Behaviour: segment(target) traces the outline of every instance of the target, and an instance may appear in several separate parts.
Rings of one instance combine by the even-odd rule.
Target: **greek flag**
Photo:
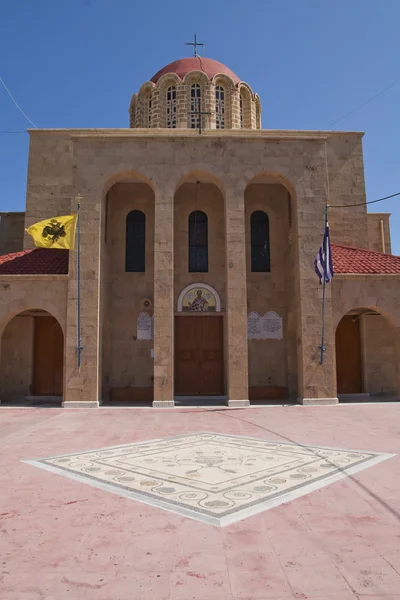
[[[319,278],[321,285],[324,278],[326,283],[330,282],[334,275],[333,265],[332,261],[329,230],[328,222],[326,219],[325,231],[322,244],[315,259],[314,264],[315,271]]]

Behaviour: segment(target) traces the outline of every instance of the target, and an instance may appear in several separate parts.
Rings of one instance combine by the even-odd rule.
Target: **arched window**
[[[267,214],[263,211],[254,211],[251,216],[251,272],[270,272],[270,254],[269,231],[269,219]]]
[[[201,89],[200,84],[196,83],[191,86],[190,111],[190,128],[194,128],[196,129],[200,127],[201,111]]]
[[[145,241],[146,219],[145,215],[142,211],[134,210],[127,215],[126,222],[126,261],[125,272],[145,272]]]
[[[240,97],[240,127],[242,128],[244,127],[243,122],[243,98],[241,94]]]
[[[176,94],[176,86],[170,86],[167,90],[167,128],[176,128],[177,111]]]
[[[216,128],[221,129],[225,128],[225,91],[223,87],[217,84],[216,89],[216,97],[215,101],[216,105]]]
[[[208,272],[208,219],[206,214],[201,211],[194,211],[189,216],[189,272]]]

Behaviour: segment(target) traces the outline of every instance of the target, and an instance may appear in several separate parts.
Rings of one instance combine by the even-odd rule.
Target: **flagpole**
[[[80,211],[81,207],[80,202],[81,198],[80,193],[77,198],[78,199],[77,214],[77,352],[78,368],[81,364],[81,301],[80,294],[81,280],[80,245]]]
[[[326,204],[325,211],[325,222],[323,244],[324,264],[323,287],[322,312],[322,326],[321,330],[320,363],[321,367],[324,363],[324,359],[325,345],[324,346],[325,338],[325,302],[326,286],[328,258],[327,248],[328,240],[326,234],[328,223],[328,204]]]

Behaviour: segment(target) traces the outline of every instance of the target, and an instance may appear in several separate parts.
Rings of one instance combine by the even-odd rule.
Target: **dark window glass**
[[[267,214],[263,211],[254,211],[251,216],[251,272],[270,272],[270,254],[269,231],[269,219]]]
[[[145,272],[145,239],[146,219],[144,213],[138,210],[134,210],[127,215],[126,224],[126,272]]]
[[[194,211],[189,216],[189,272],[208,272],[208,219],[206,214],[201,211]]]

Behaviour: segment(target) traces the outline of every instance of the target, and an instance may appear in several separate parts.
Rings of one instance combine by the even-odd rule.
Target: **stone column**
[[[321,149],[320,160],[315,155],[315,165],[305,173],[302,184],[297,191],[297,245],[293,271],[297,310],[298,387],[298,402],[302,404],[337,404],[335,345],[335,331],[333,325],[332,302],[332,288],[333,282],[326,284],[325,311],[325,343],[324,364],[320,366],[320,353],[322,321],[321,317],[323,288],[314,270],[314,260],[322,241],[324,230],[324,215],[326,194],[325,185],[325,169],[323,152]]]
[[[174,407],[174,276],[173,252],[174,234],[174,196],[165,198],[156,193],[155,198],[154,243],[154,358],[154,394],[153,407]]]
[[[228,407],[243,407],[249,405],[248,392],[248,351],[247,328],[247,302],[245,222],[244,195],[243,191],[227,194],[225,204],[226,240],[226,318],[225,327]]]
[[[77,251],[70,252],[69,267],[70,275],[68,285],[67,323],[65,337],[64,378],[64,407],[81,408],[98,407],[101,393],[100,386],[100,324],[99,320],[100,308],[100,243],[101,199],[94,190],[86,191],[81,188],[80,192],[83,197],[81,201],[81,242],[80,246],[81,260],[81,343],[83,349],[81,355],[81,367],[77,365]],[[72,199],[72,210],[76,211],[76,200]]]

